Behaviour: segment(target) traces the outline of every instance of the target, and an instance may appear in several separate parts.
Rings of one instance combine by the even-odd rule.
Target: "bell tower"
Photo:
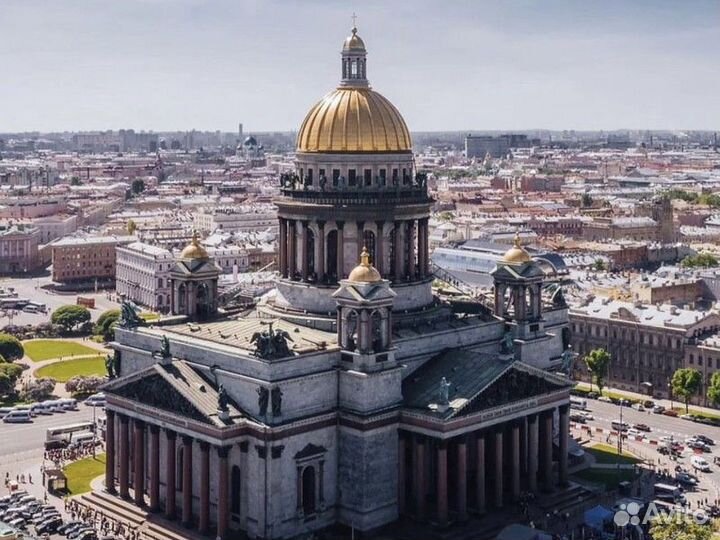
[[[367,249],[362,249],[360,264],[353,269],[346,280],[341,280],[340,287],[333,295],[337,303],[337,323],[338,341],[341,347],[338,400],[341,413],[347,424],[341,427],[338,438],[339,454],[338,478],[340,519],[344,523],[364,531],[372,529],[397,518],[398,447],[397,422],[384,423],[380,420],[402,403],[402,367],[397,364],[391,337],[392,326],[391,315],[395,293],[390,289],[389,284],[370,263]],[[372,479],[365,482],[357,482],[358,478]],[[377,452],[378,447],[385,449],[381,454]]]
[[[366,66],[367,58],[367,53],[364,42],[357,34],[357,29],[354,24],[350,36],[346,38],[341,54],[342,62],[342,74],[340,86],[345,87],[351,86],[356,87],[368,87],[367,72]]]
[[[192,319],[205,320],[213,317],[217,314],[218,282],[220,270],[211,260],[207,252],[200,243],[198,235],[194,231],[191,243],[182,250],[179,260],[170,272],[171,297],[172,315],[185,315]]]
[[[512,349],[516,358],[534,365],[533,358],[543,358],[542,350],[537,347],[550,346],[552,336],[545,332],[542,301],[542,291],[545,275],[522,245],[519,234],[516,234],[513,247],[507,251],[492,272],[494,283],[494,304],[495,316],[505,319],[508,332],[511,336],[514,346],[506,345],[504,349]]]

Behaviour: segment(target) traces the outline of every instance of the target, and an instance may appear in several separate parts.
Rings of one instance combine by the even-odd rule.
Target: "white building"
[[[68,215],[63,214],[51,216],[40,217],[33,220],[33,225],[38,228],[40,235],[40,244],[46,244],[53,240],[75,233],[78,227],[78,219],[76,215]]]
[[[175,261],[173,254],[168,249],[139,242],[135,242],[124,246],[119,246],[116,251],[116,291],[135,303],[146,306],[154,310],[163,311],[169,309],[170,300],[169,273]]]
[[[263,208],[241,207],[228,207],[204,208],[194,215],[194,225],[198,230],[209,233],[220,230],[225,232],[252,231],[264,230],[270,228],[277,228],[277,213],[268,206]]]

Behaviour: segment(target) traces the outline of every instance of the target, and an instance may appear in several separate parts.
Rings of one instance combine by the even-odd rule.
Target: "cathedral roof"
[[[346,38],[343,44],[343,52],[365,52],[366,48],[363,40],[357,34],[357,27],[352,27],[351,35]]]
[[[513,247],[508,250],[502,257],[502,262],[506,264],[517,265],[521,265],[532,261],[530,254],[524,249],[521,243],[519,234],[516,233]]]
[[[228,404],[228,417],[225,421],[218,416],[218,388],[207,378],[183,360],[175,360],[169,363],[156,363],[141,371],[122,378],[110,381],[103,389],[106,393],[127,399],[202,423],[221,427],[237,423],[246,417],[231,400]]]
[[[355,282],[373,283],[382,281],[382,277],[376,268],[369,263],[369,254],[366,247],[363,247],[360,263],[351,271],[348,277],[348,281]]]
[[[193,232],[192,240],[182,251],[180,255],[181,259],[190,260],[205,260],[209,259],[209,255],[205,249],[201,244],[198,237],[197,232]]]
[[[569,388],[570,384],[564,379],[518,361],[502,361],[496,355],[469,350],[451,349],[433,358],[405,379],[402,386],[403,406],[408,409],[417,410],[436,417],[448,419],[522,400],[545,393]],[[449,384],[449,406],[446,410],[438,409],[440,386],[443,376]]]
[[[405,121],[392,103],[380,94],[368,88],[341,87],[329,93],[310,109],[301,126],[297,140],[297,152],[326,152],[330,153],[359,152],[377,153],[382,152],[410,152],[412,148],[411,136]]]

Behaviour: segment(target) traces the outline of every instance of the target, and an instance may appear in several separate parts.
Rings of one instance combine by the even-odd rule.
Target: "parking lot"
[[[15,309],[11,310],[0,310],[0,327],[10,324],[17,325],[35,325],[50,321],[51,312],[64,305],[75,304],[78,296],[95,299],[95,308],[90,309],[93,321],[105,310],[119,308],[119,303],[115,301],[114,294],[103,291],[95,292],[90,291],[77,293],[60,293],[44,288],[51,283],[50,276],[38,278],[0,278],[0,287],[6,291],[12,288],[19,298],[24,298],[47,305],[47,313],[28,313],[24,311]]]

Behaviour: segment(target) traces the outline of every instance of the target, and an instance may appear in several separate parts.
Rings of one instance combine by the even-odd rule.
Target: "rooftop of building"
[[[53,247],[83,246],[88,245],[111,245],[135,242],[138,237],[131,235],[118,235],[116,236],[75,236],[63,238],[53,243]]]
[[[649,305],[636,302],[629,302],[600,297],[596,297],[583,305],[576,305],[570,308],[570,314],[583,315],[598,319],[623,319],[647,326],[662,328],[674,327],[679,328],[688,328],[712,314],[710,312],[688,309],[683,309],[670,305]]]

